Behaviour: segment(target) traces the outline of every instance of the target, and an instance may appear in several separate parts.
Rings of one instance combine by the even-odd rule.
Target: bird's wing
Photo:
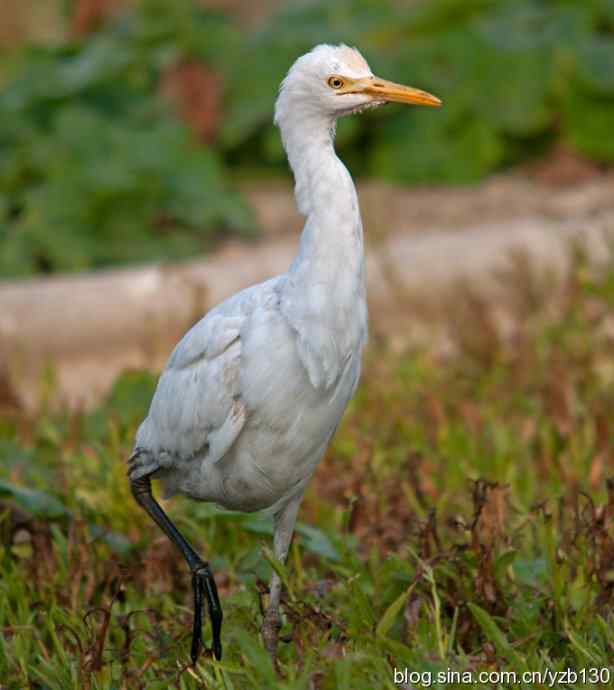
[[[225,454],[241,432],[246,418],[246,412],[240,397],[240,366],[241,348],[240,331],[244,315],[229,315],[214,310],[190,329],[175,348],[160,378],[148,415],[137,432],[136,449],[146,449],[155,459],[158,467],[171,467],[178,458],[205,457],[214,462]]]

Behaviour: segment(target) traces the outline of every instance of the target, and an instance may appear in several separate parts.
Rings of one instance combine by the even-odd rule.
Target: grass
[[[367,355],[363,383],[306,497],[288,563],[280,567],[286,586],[282,642],[276,668],[265,654],[258,631],[271,568],[270,523],[256,515],[240,515],[178,498],[167,505],[172,518],[213,564],[225,611],[223,662],[203,656],[195,669],[188,666],[191,607],[190,580],[181,559],[132,501],[123,468],[136,427],[146,409],[154,380],[148,373],[130,373],[119,379],[109,400],[91,415],[43,411],[33,419],[8,412],[1,419],[0,511],[3,552],[0,586],[0,687],[4,689],[138,689],[186,688],[344,690],[405,687],[469,687],[458,682],[438,683],[436,673],[516,672],[597,669],[614,673],[614,441],[611,424],[614,395],[613,325],[614,270],[594,278],[581,264],[565,286],[555,311],[538,299],[527,300],[514,336],[502,339],[472,301],[457,294],[458,308],[468,321],[453,358],[425,352],[395,356],[376,343]],[[535,682],[496,682],[492,676],[474,687],[549,687]],[[554,682],[550,687],[601,687],[581,675],[575,683]],[[395,684],[394,669],[414,671],[410,685]]]

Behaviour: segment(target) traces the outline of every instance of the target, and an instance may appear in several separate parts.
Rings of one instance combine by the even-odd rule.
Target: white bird
[[[274,553],[279,562],[286,558],[302,496],[358,384],[361,366],[361,353],[368,337],[362,221],[352,177],[333,149],[336,118],[391,101],[436,106],[442,103],[429,93],[376,78],[358,50],[345,46],[319,45],[295,62],[281,85],[274,114],[295,179],[296,202],[306,219],[297,255],[286,273],[241,291],[216,307],[190,329],[175,348],[161,376],[147,416],[139,428],[128,472],[133,495],[183,554],[191,570],[195,605],[191,655],[195,664],[201,644],[202,608],[206,597],[212,625],[213,653],[220,660],[222,612],[211,568],[184,539],[151,494],[151,478],[161,480],[166,497],[177,493],[239,511],[268,510],[274,517]],[[267,650],[274,655],[279,627],[280,577],[273,573],[262,631]]]

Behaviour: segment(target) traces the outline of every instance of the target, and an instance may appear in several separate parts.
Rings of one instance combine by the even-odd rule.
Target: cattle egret
[[[229,509],[249,512],[267,509],[274,519],[274,554],[279,561],[285,561],[304,490],[332,437],[359,380],[362,350],[368,336],[362,223],[352,177],[333,149],[336,118],[389,102],[438,106],[441,100],[425,92],[375,77],[359,51],[346,46],[319,45],[296,61],[281,84],[274,115],[295,179],[295,194],[299,210],[306,218],[298,252],[287,273],[246,289],[219,304],[190,329],[174,349],[162,373],[147,416],[139,428],[128,472],[133,496],[181,552],[191,570],[194,605],[191,657],[195,664],[201,647],[202,610],[206,599],[211,622],[213,655],[220,660],[222,613],[212,570],[179,532],[151,494],[151,479],[160,479],[166,496],[181,493],[200,501],[210,501]],[[262,628],[266,649],[274,656],[280,624],[279,606],[282,582],[274,572]]]

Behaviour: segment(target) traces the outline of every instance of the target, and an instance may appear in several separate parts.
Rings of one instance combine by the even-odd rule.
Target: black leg
[[[222,655],[221,636],[221,629],[223,616],[215,581],[208,562],[204,562],[171,521],[154,498],[152,494],[150,477],[146,476],[135,480],[131,480],[131,488],[134,498],[146,511],[182,553],[192,573],[192,583],[194,598],[194,612],[191,657],[194,665],[197,661],[202,641],[202,612],[205,596],[212,625],[213,651],[216,659],[220,660]]]

